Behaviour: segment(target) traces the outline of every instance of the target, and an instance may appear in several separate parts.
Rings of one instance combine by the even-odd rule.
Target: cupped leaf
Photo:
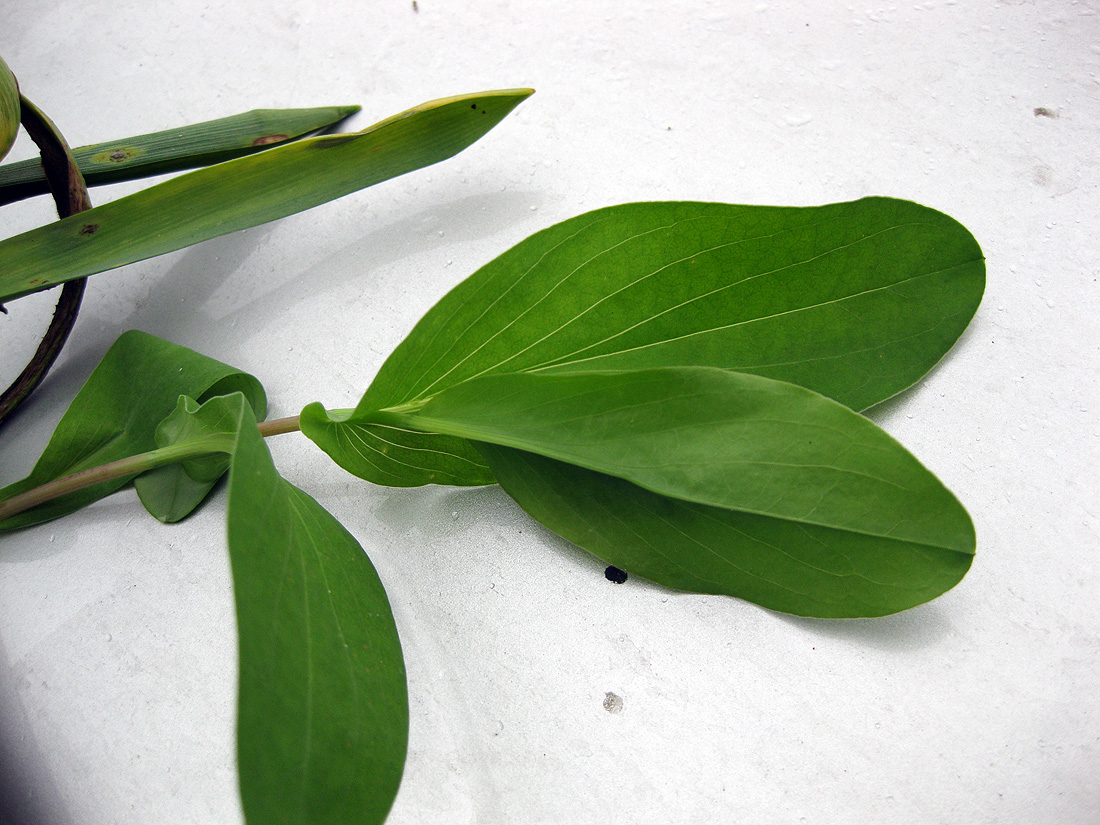
[[[201,399],[236,391],[244,392],[259,419],[266,413],[266,396],[260,383],[252,376],[203,355],[139,331],[130,331],[120,336],[100,362],[65,413],[35,467],[26,478],[0,489],[0,501],[70,474],[158,448],[155,429],[175,409],[181,394]],[[86,488],[0,521],[0,530],[13,529],[43,522],[73,512],[124,486],[131,480],[130,476]]]
[[[73,155],[89,187],[206,166],[274,147],[327,127],[359,111],[358,105],[299,109],[258,109],[236,115],[163,131],[135,136],[73,149]],[[41,164],[36,160],[25,160],[0,167],[0,205],[47,192],[48,188]]]
[[[212,398],[200,407],[187,398],[178,410],[177,443],[229,432],[228,539],[236,601],[240,664],[237,729],[239,782],[247,823],[283,822],[304,825],[340,822],[382,823],[396,795],[407,749],[408,713],[405,672],[399,639],[384,588],[361,546],[325,509],[278,474],[246,398],[238,393]],[[204,466],[201,461],[187,465],[188,473],[203,479],[217,473],[217,467]]]
[[[20,105],[18,85],[15,78],[7,64],[0,57],[0,160],[6,155],[15,141],[20,122]]]
[[[501,486],[532,516],[558,534],[614,566],[679,590],[735,596],[776,611],[821,618],[856,618],[888,615],[922,604],[946,592],[963,578],[974,557],[969,553],[703,505],[657,494],[624,480],[527,452],[485,443],[480,446]]]
[[[429,102],[356,133],[311,138],[191,172],[110,203],[0,242],[0,302],[71,280],[179,249],[194,243],[296,213],[363,188],[451,157],[483,136],[530,93],[529,88],[466,95]]]
[[[229,456],[227,450],[168,464],[143,473],[134,479],[135,489],[145,509],[157,519],[167,523],[177,522],[187,516],[205,499],[209,492],[229,468]],[[160,423],[155,432],[155,444],[161,448],[173,445],[191,444],[220,435],[232,435],[236,432],[237,420],[226,414],[219,420],[210,413],[197,417],[198,403],[185,395],[181,395],[174,411]]]
[[[883,400],[914,383],[948,351],[974,314],[984,289],[984,264],[980,248],[966,229],[943,213],[906,201],[871,197],[854,202],[804,208],[695,203],[638,203],[598,210],[558,224],[523,241],[464,281],[430,310],[383,366],[357,408],[358,413],[417,402],[470,378],[502,372],[562,372],[639,369],[664,366],[708,366],[751,373],[805,386],[858,410]],[[441,467],[468,451],[460,440],[414,434],[333,418],[314,406],[302,428],[349,471],[381,484],[420,484],[434,481]],[[475,464],[457,483],[485,484],[486,468]],[[389,460],[380,472],[375,456]]]

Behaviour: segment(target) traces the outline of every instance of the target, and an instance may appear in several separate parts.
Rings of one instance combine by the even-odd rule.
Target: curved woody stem
[[[42,163],[59,216],[63,218],[89,209],[91,205],[85,181],[64,138],[47,116],[21,94],[21,123],[41,151]],[[0,397],[0,424],[23,403],[43,379],[60,353],[75,323],[86,284],[86,278],[65,283],[50,324],[31,360],[12,384]]]

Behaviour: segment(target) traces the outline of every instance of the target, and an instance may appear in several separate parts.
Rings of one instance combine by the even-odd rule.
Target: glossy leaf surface
[[[0,302],[78,278],[165,253],[205,240],[296,213],[371,185],[449,158],[479,139],[532,92],[522,89],[466,95],[429,102],[376,124],[361,132],[311,138],[188,173],[134,194],[0,242]]]
[[[240,393],[211,399],[199,407],[189,400],[180,408],[193,422],[178,428],[181,441],[231,433],[228,503],[228,535],[239,633],[238,763],[242,804],[247,822],[307,825],[338,822],[383,823],[398,788],[407,746],[408,712],[404,664],[397,632],[383,586],[359,543],[318,502],[280,477],[246,400]],[[201,478],[216,470],[201,460],[188,466],[189,472]]]
[[[930,601],[958,583],[970,567],[972,554],[713,507],[659,495],[627,481],[526,452],[484,443],[480,446],[500,484],[526,511],[556,533],[616,567],[676,589],[735,596],[781,612],[824,618],[872,617],[890,614]]]
[[[20,106],[18,86],[15,78],[7,64],[0,57],[0,160],[6,155],[14,142],[20,123]]]
[[[200,167],[265,150],[329,126],[359,110],[357,106],[299,109],[259,109],[227,117],[154,133],[139,135],[73,149],[73,155],[89,187]],[[0,205],[47,192],[48,188],[41,164],[36,159],[16,162],[0,167]]]
[[[424,317],[384,365],[357,408],[359,414],[422,400],[472,377],[502,372],[642,369],[659,366],[710,366],[756,374],[805,386],[860,410],[911,386],[946,353],[972,317],[984,290],[984,264],[980,248],[966,229],[944,214],[904,200],[870,198],[854,202],[803,208],[694,203],[637,203],[591,212],[537,233],[487,265],[450,292]],[[446,476],[447,483],[481,484],[492,476],[485,467],[465,459],[470,470],[457,479],[455,457],[469,455],[461,441],[332,419],[314,405],[303,415],[303,430],[349,471],[382,484],[424,484]]]
[[[206,356],[135,330],[123,334],[111,347],[67,410],[29,477],[0,489],[0,501],[71,473],[155,449],[157,425],[176,408],[180,395],[203,398],[235,391],[244,392],[259,418],[266,413],[266,395],[256,378]],[[126,485],[129,477],[100,484],[60,498],[0,522],[0,531],[27,526],[68,514]]]

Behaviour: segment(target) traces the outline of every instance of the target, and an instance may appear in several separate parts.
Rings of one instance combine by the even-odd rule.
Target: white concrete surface
[[[971,229],[988,255],[988,290],[975,322],[949,357],[916,388],[871,414],[955,490],[975,518],[978,558],[962,585],[931,604],[885,620],[826,622],[791,619],[736,600],[674,593],[636,579],[614,586],[599,563],[530,522],[500,490],[381,489],[347,477],[301,436],[271,443],[281,471],[328,507],[362,542],[388,587],[406,649],[412,717],[410,756],[390,825],[542,823],[1023,823],[1047,825],[1100,822],[1100,495],[1100,334],[1100,21],[1098,0],[867,3],[829,2],[402,0],[207,3],[203,0],[6,0],[0,7],[0,50],[31,96],[77,145],[261,107],[362,103],[355,129],[431,97],[527,84],[539,91],[485,139],[453,160],[298,216],[91,279],[81,319],[56,369],[31,406],[0,433],[0,484],[23,477],[82,380],[121,331],[142,328],[254,372],[267,386],[275,416],[294,414],[309,400],[350,407],[390,351],[431,303],[466,275],[533,231],[592,208],[639,199],[687,199],[802,205],[880,194],[913,199],[950,213]],[[167,528],[149,519],[130,492],[61,521],[0,538],[0,773],[24,823],[232,823],[240,820],[233,754],[234,626],[220,498],[184,524]],[[0,320],[1,378],[8,378],[49,309],[41,298],[15,302]],[[5,236],[52,218],[41,198],[0,213]],[[99,203],[126,188],[92,192]]]

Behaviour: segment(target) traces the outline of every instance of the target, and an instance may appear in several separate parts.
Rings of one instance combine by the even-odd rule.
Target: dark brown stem
[[[84,179],[64,138],[47,116],[21,95],[21,123],[40,150],[44,170],[59,216],[63,218],[92,208]],[[86,284],[86,278],[66,282],[62,288],[61,295],[50,324],[33,357],[14,382],[0,397],[0,424],[22,404],[43,379],[60,353],[75,323]]]

